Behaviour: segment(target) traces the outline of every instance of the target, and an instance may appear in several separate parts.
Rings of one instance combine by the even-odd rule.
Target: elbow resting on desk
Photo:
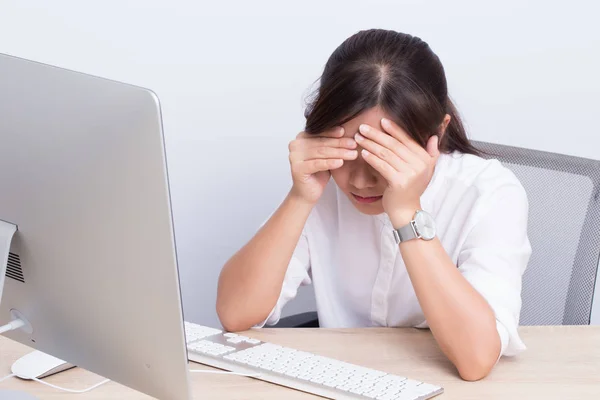
[[[494,341],[480,340],[479,343],[468,343],[468,348],[463,351],[453,360],[452,360],[461,378],[466,381],[477,381],[486,377],[493,369],[498,359],[500,350],[499,339]]]
[[[221,323],[223,327],[223,329],[227,332],[241,332],[249,329],[253,326],[246,324],[242,324],[238,321],[234,321],[236,320],[230,322],[221,318]]]
[[[462,361],[461,364],[456,365],[459,374],[461,378],[466,381],[476,381],[480,380],[484,378],[490,373],[493,368],[495,364],[495,359],[490,357],[474,357],[471,359]]]
[[[225,331],[232,332],[239,332],[247,330],[251,328],[260,322],[265,320],[268,316],[268,312],[266,313],[257,311],[257,309],[251,310],[254,312],[245,312],[243,308],[239,306],[235,306],[218,300],[216,309],[218,317]],[[237,309],[242,310],[239,312],[233,311]]]
[[[251,324],[245,321],[241,318],[234,314],[223,309],[223,308],[219,302],[217,302],[217,314],[220,321],[225,331],[230,332],[238,332],[246,330],[250,328]]]

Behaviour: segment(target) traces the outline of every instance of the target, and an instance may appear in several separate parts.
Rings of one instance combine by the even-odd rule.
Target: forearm
[[[487,375],[498,358],[501,346],[493,311],[485,300],[462,275],[447,254],[437,237],[430,241],[414,240],[401,243],[400,250],[419,302],[429,326],[441,349],[457,368],[462,378],[466,380],[477,380]]]
[[[222,323],[227,330],[238,331],[247,329],[264,320],[277,301],[287,268],[304,226],[313,206],[298,199],[292,195],[288,195],[281,205],[254,237],[229,260],[223,268],[219,278],[217,298],[217,312]]]
[[[500,352],[501,344],[493,311],[482,296],[471,286],[451,260],[438,239],[430,240],[412,240],[400,243],[399,247],[417,297],[430,328],[442,350],[457,368],[464,379],[475,380],[484,376],[491,370]],[[371,126],[361,125],[355,139],[363,147],[362,156],[388,182],[382,204],[394,227],[402,227],[412,220],[416,209],[421,209],[419,200],[432,179],[440,154],[438,134],[432,133],[424,148],[419,144],[402,128],[388,119],[382,119],[381,125],[385,132]],[[444,119],[446,127],[451,117],[447,114]],[[441,125],[439,133],[443,135],[445,127]]]

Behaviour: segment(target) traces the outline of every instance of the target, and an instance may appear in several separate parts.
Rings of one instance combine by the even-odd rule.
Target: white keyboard
[[[255,378],[324,397],[343,400],[350,399],[401,400],[426,400],[444,392],[442,387],[371,369],[302,351],[284,347],[212,328],[185,322],[186,335],[189,360],[229,371],[250,374],[259,374]]]

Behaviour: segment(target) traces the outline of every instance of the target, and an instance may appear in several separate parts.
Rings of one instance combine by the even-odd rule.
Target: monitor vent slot
[[[8,261],[7,265],[6,276],[10,278],[18,281],[24,283],[24,278],[19,255],[13,253],[9,253]]]

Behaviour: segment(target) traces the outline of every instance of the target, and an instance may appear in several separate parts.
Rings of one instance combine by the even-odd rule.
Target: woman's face
[[[382,197],[387,185],[387,181],[361,157],[361,152],[362,148],[358,146],[358,155],[357,159],[350,161],[345,161],[343,166],[337,169],[331,171],[332,177],[338,186],[346,195],[358,210],[364,214],[375,215],[383,213]],[[360,125],[364,123],[374,127],[383,131],[380,123],[382,118],[391,118],[380,109],[376,107],[364,112],[353,119],[342,125],[345,131],[345,137],[353,138],[358,131]]]

